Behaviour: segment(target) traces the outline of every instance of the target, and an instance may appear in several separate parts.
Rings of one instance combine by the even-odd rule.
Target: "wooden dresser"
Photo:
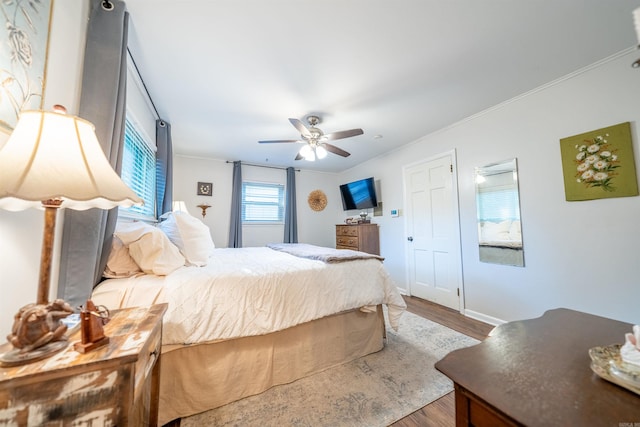
[[[336,225],[336,249],[348,249],[355,250],[377,255],[380,255],[379,235],[378,224],[370,224],[344,225],[342,224]]]
[[[80,330],[76,329],[69,337],[70,344],[66,349],[46,359],[15,367],[0,367],[0,425],[82,425],[153,426],[157,425],[162,319],[168,304],[160,304],[149,307],[118,310],[104,328],[105,334],[110,340],[108,344],[85,354],[74,351],[73,343],[80,340]],[[0,346],[0,354],[11,349],[9,345]]]

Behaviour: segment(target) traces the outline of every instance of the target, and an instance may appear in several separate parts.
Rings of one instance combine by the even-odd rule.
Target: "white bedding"
[[[406,305],[380,260],[370,259],[332,264],[301,258],[264,247],[216,249],[205,267],[185,266],[166,276],[144,275],[126,279],[108,279],[95,288],[92,297],[94,303],[113,309],[167,302],[169,306],[164,318],[163,345],[199,343],[225,339],[266,334],[346,310],[361,308],[366,310],[378,304],[387,304],[390,325],[395,328]]]

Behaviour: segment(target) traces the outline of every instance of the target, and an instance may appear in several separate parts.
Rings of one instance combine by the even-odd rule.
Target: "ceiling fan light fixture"
[[[315,155],[314,151],[310,145],[305,145],[300,149],[299,154],[301,156],[306,160],[309,161],[315,161],[315,159],[316,155]]]
[[[318,159],[324,159],[327,155],[328,154],[326,149],[325,148],[321,146],[317,146],[315,152],[316,150],[316,155]]]
[[[304,147],[300,149],[295,159],[296,161],[303,159],[310,161],[326,158],[329,152],[344,157],[350,156],[349,152],[327,142],[357,136],[363,134],[363,130],[359,128],[335,132],[327,134],[314,126],[320,122],[319,116],[308,116],[308,120],[310,127],[305,126],[299,119],[293,118],[289,118],[289,122],[300,132],[301,139],[295,140],[262,140],[257,142],[262,143],[307,143]]]

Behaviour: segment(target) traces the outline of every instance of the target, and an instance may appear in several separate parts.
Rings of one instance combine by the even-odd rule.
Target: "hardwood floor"
[[[441,324],[464,334],[483,341],[493,328],[493,326],[464,316],[454,310],[414,297],[403,297],[407,303],[408,311],[425,318]],[[455,427],[455,407],[454,392],[450,393],[415,412],[394,423],[391,427]]]
[[[464,334],[483,341],[493,328],[493,326],[464,316],[455,310],[414,297],[404,297],[410,312],[448,327]],[[453,391],[439,399],[391,425],[393,427],[455,427],[455,404]],[[163,427],[180,427],[180,421],[176,420]]]

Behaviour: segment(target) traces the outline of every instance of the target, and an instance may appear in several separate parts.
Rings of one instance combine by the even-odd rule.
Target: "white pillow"
[[[176,245],[189,264],[199,266],[205,266],[215,247],[211,236],[209,227],[205,225],[202,221],[184,212],[173,212],[167,216],[166,220],[159,224],[159,228],[163,230],[171,241]]]
[[[140,221],[136,221],[134,222],[124,222],[122,223],[118,222],[114,233],[118,238],[120,238],[124,245],[127,246],[131,243],[141,238],[145,234],[152,232],[156,228],[151,225],[147,223]]]
[[[169,274],[185,264],[185,259],[180,253],[179,249],[171,243],[165,234],[157,228],[145,223],[139,222],[135,222],[124,226],[117,229],[115,234],[128,246],[130,255],[143,272],[148,274],[165,275]]]
[[[130,277],[142,271],[130,255],[128,248],[125,246],[120,238],[114,235],[112,239],[112,245],[103,276],[107,278],[123,278]]]
[[[507,220],[499,223],[485,222],[482,226],[482,235],[483,241],[487,242],[496,241],[502,241],[509,240],[509,229],[511,225],[511,221]]]

